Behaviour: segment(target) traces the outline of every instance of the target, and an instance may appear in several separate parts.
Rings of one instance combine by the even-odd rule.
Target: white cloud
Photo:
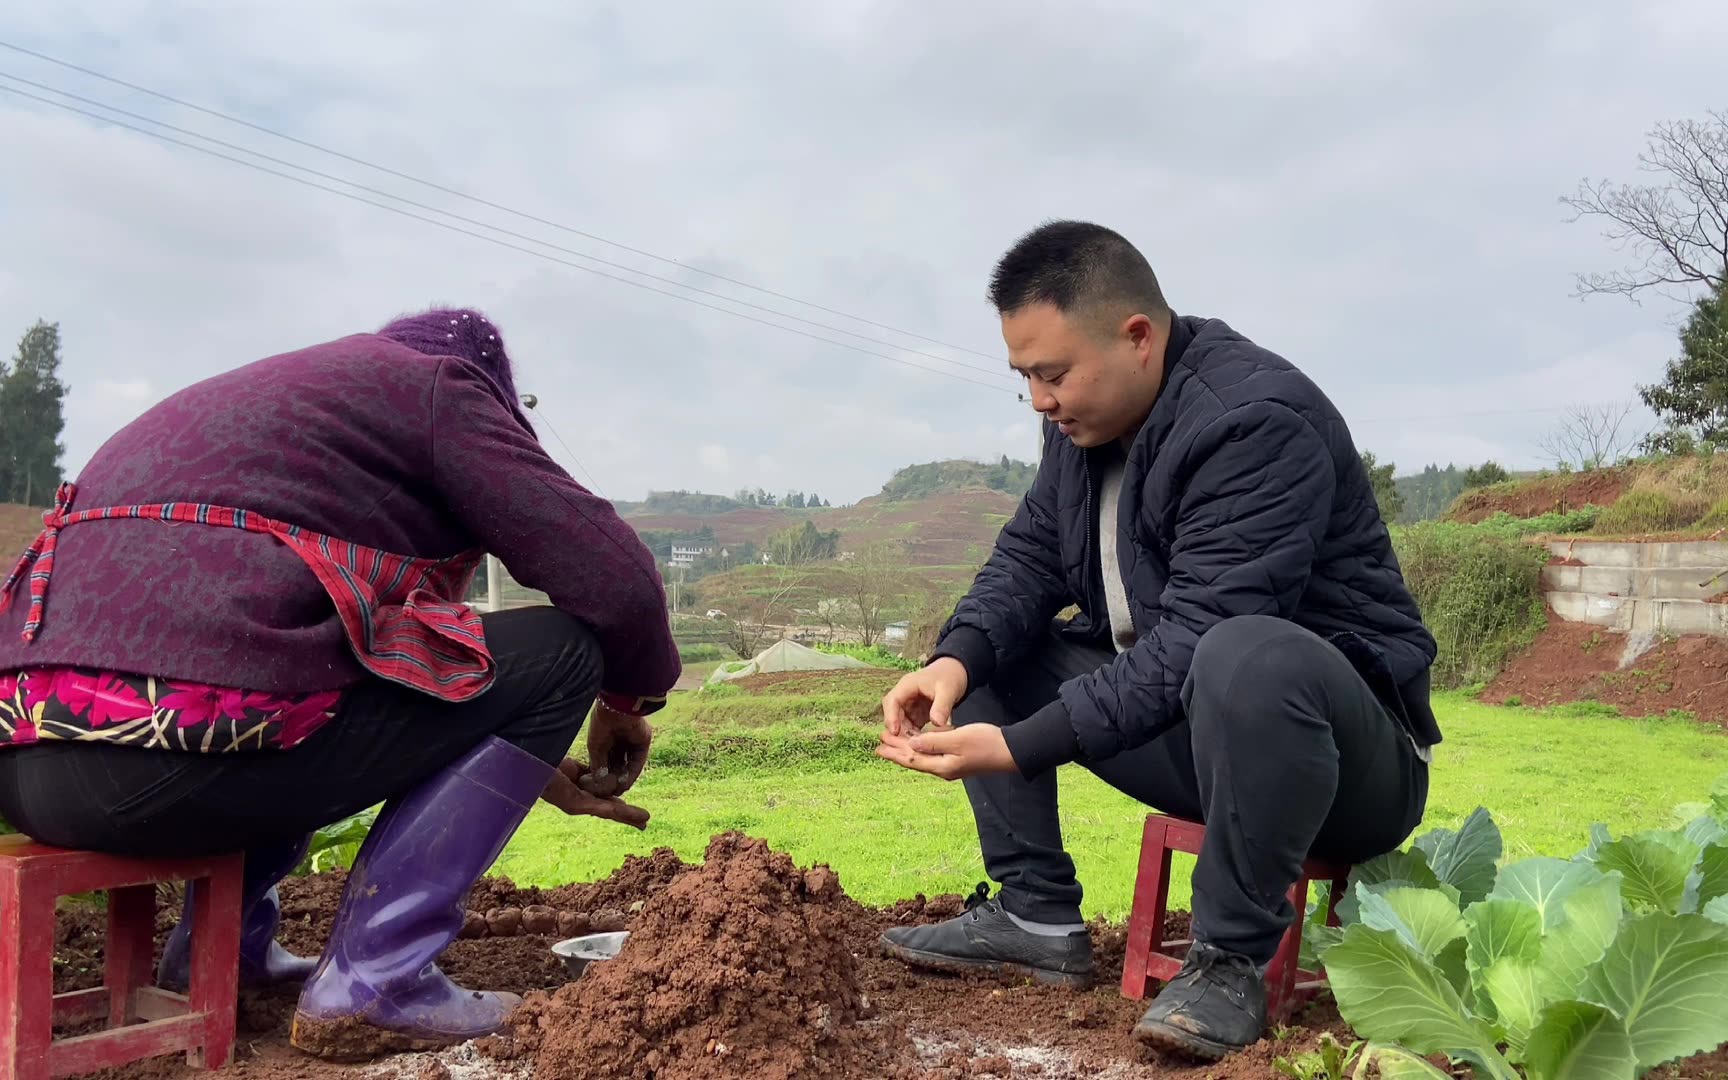
[[[439,300],[481,305],[502,325],[554,455],[615,499],[721,476],[708,449],[724,449],[727,487],[816,490],[837,502],[872,494],[896,466],[946,456],[1032,458],[1037,432],[1001,370],[999,329],[982,296],[992,261],[1016,235],[1045,216],[1090,216],[1122,229],[1147,252],[1179,311],[1220,317],[1305,368],[1339,404],[1363,444],[1404,467],[1492,453],[1512,467],[1540,462],[1534,438],[1566,400],[1625,398],[1671,353],[1670,309],[1571,299],[1571,273],[1616,266],[1617,254],[1589,227],[1568,225],[1555,199],[1585,175],[1633,179],[1646,128],[1712,107],[1728,8],[1708,0],[1665,0],[1640,12],[1601,0],[1568,6],[1471,0],[1435,11],[1335,0],[1294,10],[1262,0],[1223,12],[1103,2],[1074,5],[873,3],[551,7],[528,0],[497,0],[482,19],[455,1],[270,6],[74,0],[19,10],[6,36],[55,55],[684,263],[674,267],[378,173],[10,53],[3,68],[561,245],[825,324],[799,331],[941,368],[909,347],[980,365],[999,393],[589,274],[0,93],[0,224],[9,257],[0,277],[0,335],[14,337],[38,317],[61,322],[73,405],[65,438],[72,470],[136,410],[193,380],[287,349],[378,326],[398,312]],[[961,347],[942,346],[701,276],[696,266]]]

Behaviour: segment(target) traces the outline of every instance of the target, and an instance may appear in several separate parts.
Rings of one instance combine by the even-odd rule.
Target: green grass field
[[[658,720],[654,758],[632,798],[655,815],[646,833],[591,819],[570,819],[542,804],[517,834],[494,870],[523,884],[548,885],[605,877],[627,856],[669,845],[688,861],[699,858],[711,833],[735,828],[762,837],[804,865],[820,861],[835,867],[850,895],[867,904],[882,904],[917,893],[966,892],[985,879],[962,786],[902,770],[874,757],[874,702],[893,680],[852,677],[801,679],[798,692],[680,694]],[[1455,826],[1478,805],[1488,807],[1505,835],[1508,857],[1572,854],[1584,846],[1591,822],[1604,821],[1617,833],[1667,824],[1676,803],[1706,798],[1711,781],[1728,769],[1728,738],[1682,717],[1633,721],[1591,705],[1542,710],[1486,706],[1464,695],[1444,694],[1434,701],[1448,740],[1437,748],[1426,827]],[[1072,765],[1060,771],[1065,837],[1086,888],[1085,912],[1125,919],[1129,906],[1145,808]],[[1187,904],[1187,860],[1180,857],[1173,903]]]

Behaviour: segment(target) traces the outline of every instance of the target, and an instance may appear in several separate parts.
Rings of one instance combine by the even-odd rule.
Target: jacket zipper
[[[1107,637],[1114,643],[1114,628],[1110,620],[1107,583],[1104,576],[1107,572],[1121,575],[1120,556],[1116,566],[1107,568],[1103,565],[1101,547],[1098,553],[1098,585],[1101,591],[1095,595],[1091,593],[1090,567],[1093,554],[1094,490],[1095,486],[1090,451],[1083,451],[1082,459],[1086,482],[1085,516],[1086,530],[1083,554],[1086,559],[1089,603],[1095,612],[1101,607]],[[1128,593],[1128,583],[1124,578],[1122,585],[1127,614],[1132,633],[1137,641],[1140,633],[1134,611],[1132,598]],[[1127,479],[1127,463],[1123,462],[1123,481]],[[1099,520],[1097,527],[1101,531],[1106,525]],[[1111,527],[1119,530],[1119,523],[1111,523]]]
[[[1094,499],[1094,482],[1090,452],[1083,450],[1082,455],[1086,492],[1083,510],[1085,517],[1086,529],[1082,555],[1085,559],[1088,607],[1092,609],[1092,618],[1097,619],[1097,604],[1101,598],[1092,592],[1093,579],[1090,572],[1093,557]],[[1108,632],[1108,613],[1107,604],[1104,613],[1105,628]],[[1102,560],[1100,555],[1098,561],[1100,573],[1099,583],[1102,584]]]

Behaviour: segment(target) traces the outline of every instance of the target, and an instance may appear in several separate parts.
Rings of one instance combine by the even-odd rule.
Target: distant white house
[[[697,559],[712,555],[714,551],[712,546],[692,547],[674,545],[671,549],[670,563],[676,566],[691,567]]]

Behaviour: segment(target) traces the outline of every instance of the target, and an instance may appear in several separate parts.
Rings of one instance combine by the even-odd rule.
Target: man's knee
[[[951,719],[954,728],[977,723],[987,723],[1003,726],[1013,723],[1017,718],[1010,713],[991,685],[985,685],[969,692],[965,699],[953,709]]]
[[[1251,706],[1265,698],[1285,694],[1294,686],[1318,678],[1333,658],[1331,646],[1315,634],[1289,621],[1272,616],[1248,615],[1225,619],[1206,632],[1198,641],[1183,692],[1185,703],[1198,697],[1209,702]]]

